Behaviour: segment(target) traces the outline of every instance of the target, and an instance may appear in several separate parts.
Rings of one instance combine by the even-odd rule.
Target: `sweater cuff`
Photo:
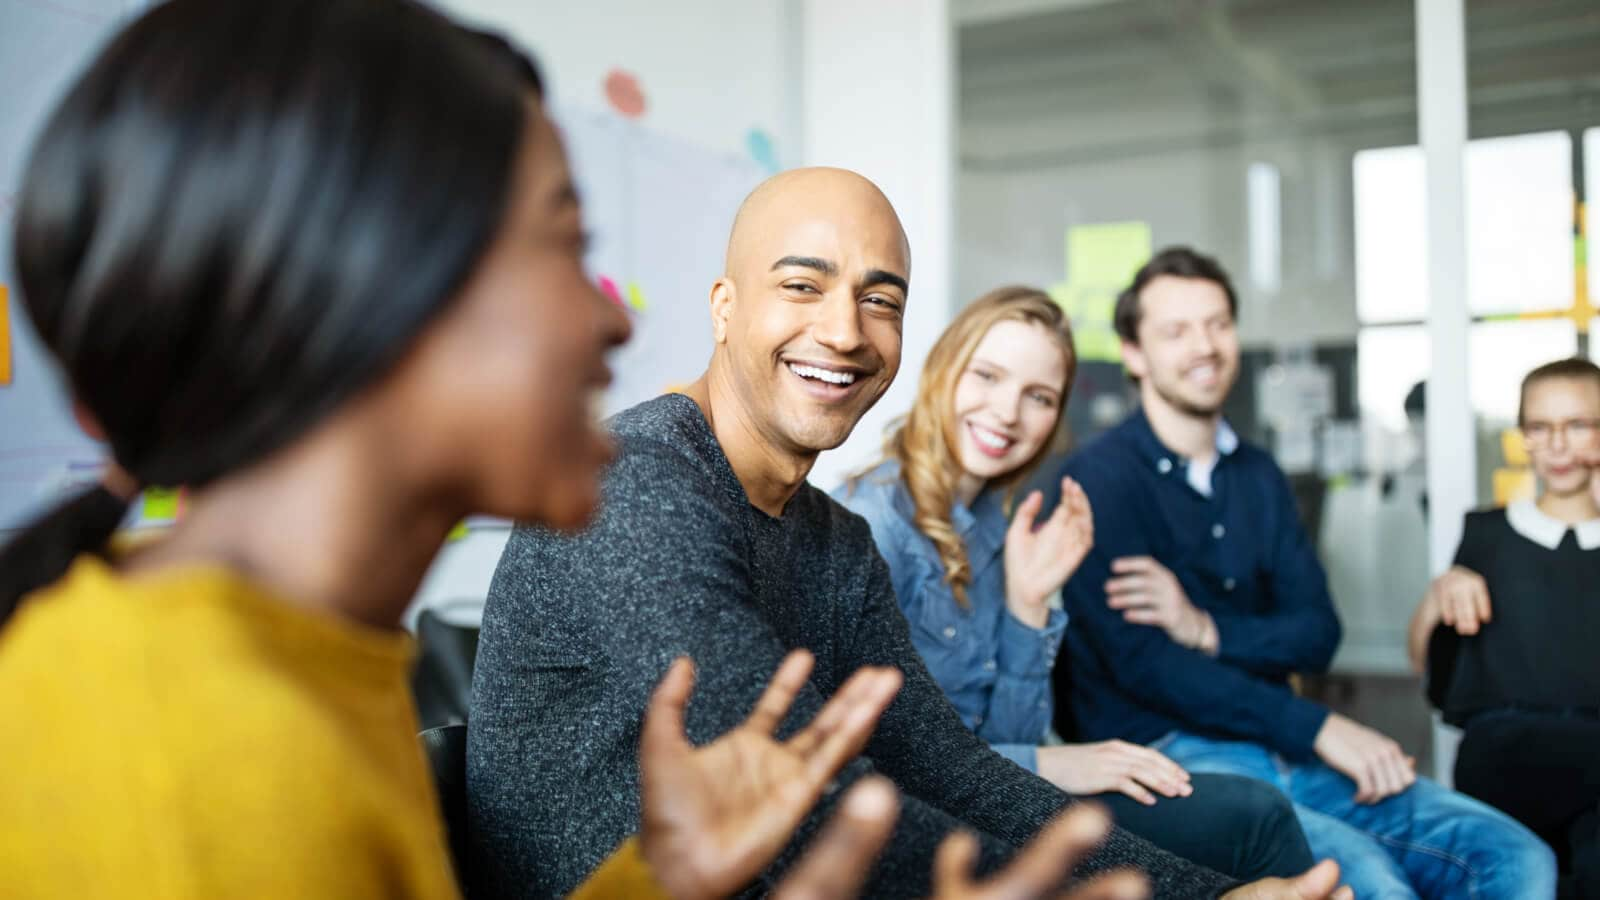
[[[1279,715],[1281,740],[1277,749],[1287,757],[1299,761],[1307,760],[1315,757],[1314,745],[1315,740],[1330,712],[1326,707],[1290,693]]]
[[[994,743],[989,746],[997,753],[1031,773],[1037,774],[1037,746],[1032,744],[1014,744]]]

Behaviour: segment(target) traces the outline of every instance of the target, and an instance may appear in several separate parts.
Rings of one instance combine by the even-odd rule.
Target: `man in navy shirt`
[[[1119,298],[1114,317],[1128,374],[1138,383],[1142,410],[1077,452],[1045,481],[1069,474],[1087,491],[1094,512],[1095,546],[1062,592],[1071,617],[1063,665],[1081,739],[1121,738],[1151,744],[1189,770],[1243,774],[1273,783],[1292,798],[1315,855],[1335,857],[1358,897],[1550,897],[1554,893],[1555,865],[1551,851],[1523,826],[1485,805],[1415,775],[1413,760],[1385,735],[1294,694],[1287,682],[1291,672],[1326,670],[1341,636],[1322,567],[1300,524],[1286,478],[1267,452],[1240,440],[1219,414],[1240,369],[1235,296],[1226,273],[1211,259],[1184,248],[1170,248],[1153,257]]]

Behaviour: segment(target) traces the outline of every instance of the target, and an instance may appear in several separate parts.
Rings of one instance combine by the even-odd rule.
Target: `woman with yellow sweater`
[[[83,422],[107,441],[118,477],[47,515],[0,556],[0,897],[451,897],[457,895],[407,686],[412,647],[397,621],[452,524],[475,512],[577,528],[592,514],[610,444],[589,413],[609,378],[603,356],[629,333],[626,317],[591,287],[583,271],[580,211],[557,136],[521,71],[433,12],[409,0],[176,0],[156,6],[109,44],[55,110],[29,161],[16,218],[15,264],[30,319],[68,378]],[[812,724],[782,743],[772,736],[809,666],[803,654],[788,661],[746,726],[701,749],[688,746],[680,724],[692,677],[682,662],[669,674],[647,716],[643,828],[582,889],[585,896],[711,897],[732,892],[776,855],[839,765],[855,752],[898,685],[898,673],[865,670]],[[157,542],[120,554],[107,549],[134,484],[191,486],[185,519]],[[893,799],[879,783],[844,808],[860,822],[892,818]]]

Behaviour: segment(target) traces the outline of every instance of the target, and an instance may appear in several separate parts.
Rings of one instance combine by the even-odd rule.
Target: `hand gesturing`
[[[810,675],[813,659],[807,651],[795,651],[785,659],[747,721],[711,743],[696,749],[684,735],[683,716],[693,688],[693,665],[686,659],[676,660],[657,688],[646,713],[641,739],[641,850],[661,885],[680,900],[726,896],[743,887],[775,858],[840,768],[858,753],[901,684],[901,673],[889,668],[862,668],[846,681],[807,727],[783,742],[772,736]]]
[[[1043,502],[1043,495],[1037,491],[1030,493],[1017,510],[1006,537],[1005,554],[1007,605],[1013,616],[1032,627],[1042,627],[1048,619],[1048,602],[1077,568],[1093,544],[1093,517],[1088,499],[1080,486],[1068,476],[1061,481],[1061,500],[1052,514],[1036,529],[1034,523]]]

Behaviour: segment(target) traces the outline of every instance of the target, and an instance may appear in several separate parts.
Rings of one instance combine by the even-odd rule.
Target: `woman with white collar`
[[[1553,844],[1563,862],[1563,896],[1600,898],[1600,666],[1594,663],[1595,646],[1600,643],[1600,608],[1594,590],[1600,579],[1600,385],[1600,368],[1585,359],[1566,359],[1536,368],[1522,382],[1519,422],[1541,490],[1537,500],[1518,501],[1505,508],[1468,513],[1454,566],[1433,582],[1410,623],[1409,650],[1415,667],[1428,670],[1428,698],[1464,733],[1455,768],[1455,787],[1509,813]]]

